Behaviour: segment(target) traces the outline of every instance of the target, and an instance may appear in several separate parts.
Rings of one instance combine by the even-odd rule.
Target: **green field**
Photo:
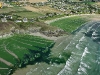
[[[12,13],[22,17],[33,18],[35,18],[43,15],[44,14],[34,12],[28,11],[20,11]]]
[[[31,18],[35,18],[43,15],[43,14],[35,12],[29,11],[24,8],[18,7],[11,7],[7,8],[9,7],[4,7],[1,9],[0,10],[1,15],[2,13],[13,14],[23,17]]]
[[[32,61],[34,64],[35,60],[34,62],[35,58],[37,60],[36,58],[39,58],[39,56],[43,56],[46,52],[47,51],[49,50],[45,49],[48,47],[49,48],[52,46],[53,42],[54,41],[44,39],[42,38],[30,35],[14,35],[14,36],[6,38],[0,39],[0,58],[2,58],[7,61],[14,65],[14,66],[7,65],[8,64],[6,64],[2,62],[0,62],[0,68],[10,68],[8,69],[0,69],[0,74],[3,75],[7,75],[8,72],[11,67],[16,68],[14,67],[15,65],[16,67],[20,67],[18,66],[21,65],[24,63],[23,67],[24,66],[27,64],[28,64],[29,61]],[[14,54],[18,57],[17,59],[13,54]],[[10,53],[14,53],[12,54]],[[39,54],[40,52],[41,54]],[[43,55],[41,55],[42,53]],[[8,52],[9,51],[11,52]],[[28,59],[29,58],[31,59]]]
[[[77,29],[79,27],[83,24],[88,21],[87,19],[80,17],[82,16],[78,17],[80,16],[74,16],[76,17],[72,17],[59,20],[56,21],[51,23],[50,25],[58,27],[62,29],[67,32],[71,32],[70,33]]]
[[[8,7],[10,8],[6,7],[2,7],[4,8],[0,9],[0,13],[8,13],[12,11],[25,11],[26,9],[19,7]]]

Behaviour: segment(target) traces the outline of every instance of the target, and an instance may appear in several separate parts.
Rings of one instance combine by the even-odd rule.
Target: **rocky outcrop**
[[[44,31],[39,32],[47,36],[51,36],[49,37],[53,36],[56,36],[57,37],[62,35],[65,34],[65,31],[61,29],[56,29],[58,30],[50,31],[52,30]]]
[[[26,34],[37,33],[38,32],[44,35],[52,37],[50,36],[56,36],[57,37],[62,35],[65,34],[65,31],[61,29],[51,30],[42,31],[41,28],[42,27],[29,27],[31,28],[26,29],[28,30],[20,29],[21,30],[13,28],[11,30],[12,33],[21,34]]]
[[[37,33],[37,32],[48,37],[52,37],[52,36],[56,37],[61,36],[67,33],[65,31],[61,29],[49,30],[42,30],[42,28],[40,27],[29,27],[27,30],[23,29],[17,29],[14,27],[13,27],[9,29],[11,30],[8,32],[2,33],[4,32],[0,32],[0,38],[5,38],[10,37],[15,34],[28,34]]]

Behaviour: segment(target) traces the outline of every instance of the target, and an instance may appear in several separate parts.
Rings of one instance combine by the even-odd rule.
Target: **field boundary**
[[[4,63],[9,66],[13,66],[13,64],[7,61],[0,57],[0,61]]]

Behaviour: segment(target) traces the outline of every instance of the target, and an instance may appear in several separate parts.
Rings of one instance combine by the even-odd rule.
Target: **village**
[[[25,33],[29,31],[42,33],[43,34],[47,36],[60,36],[64,34],[66,34],[66,32],[64,30],[57,28],[48,27],[48,25],[44,24],[46,23],[45,21],[47,20],[54,19],[66,16],[76,15],[85,14],[99,14],[100,12],[99,5],[92,4],[92,5],[86,2],[78,1],[80,2],[73,2],[69,1],[71,2],[65,0],[59,1],[53,0],[55,1],[49,0],[37,1],[35,2],[31,0],[18,0],[20,1],[12,0],[6,0],[8,1],[1,0],[0,3],[0,20],[1,24],[4,23],[6,23],[4,24],[11,22],[9,23],[14,23],[14,25],[13,26],[10,30],[11,30],[10,32],[14,31],[12,32],[16,33],[14,32],[19,33],[19,32],[21,33]],[[16,28],[16,25],[15,28],[14,26],[16,23],[19,27]],[[36,26],[37,24],[38,21],[39,26]],[[30,29],[28,31],[24,30],[26,29]],[[31,26],[33,29],[33,30],[29,27]],[[4,32],[0,34],[5,34]],[[34,24],[36,24],[35,26],[34,28]],[[43,26],[42,26],[43,24],[45,25]],[[14,27],[13,31],[12,29]],[[49,28],[47,29],[46,29],[47,27]],[[44,10],[42,9],[45,8]],[[41,23],[42,25],[40,25]],[[32,9],[29,9],[30,8]],[[35,10],[32,10],[33,9]],[[47,10],[48,9],[50,10]],[[22,29],[19,29],[20,28]],[[55,30],[52,30],[53,29]]]
[[[87,2],[66,2],[66,0],[64,1],[65,0],[61,1],[59,1],[53,0],[55,1],[50,0],[46,1],[43,2],[43,1],[34,3],[30,0],[21,0],[17,1],[13,0],[9,1],[11,0],[7,0],[7,2],[5,1],[6,2],[1,2],[5,0],[1,0],[0,4],[0,8],[2,9],[6,8],[19,7],[23,7],[28,6],[32,7],[41,8],[43,6],[48,6],[52,8],[57,9],[59,11],[61,11],[61,13],[55,12],[47,12],[45,13],[41,16],[33,17],[29,18],[20,16],[15,14],[13,14],[17,12],[15,11],[6,12],[0,13],[0,16],[1,22],[7,22],[7,20],[12,20],[17,23],[18,22],[32,22],[36,20],[43,19],[41,20],[46,19],[49,17],[53,17],[57,15],[60,16],[58,15],[63,15],[67,16],[71,15],[84,14],[95,14],[93,13],[98,14],[100,13],[100,8],[99,8],[100,6],[98,5],[93,4],[95,5],[88,4]],[[30,11],[23,11],[26,12],[32,12]],[[17,11],[18,12],[20,13],[22,11]],[[15,17],[17,18],[14,18]]]

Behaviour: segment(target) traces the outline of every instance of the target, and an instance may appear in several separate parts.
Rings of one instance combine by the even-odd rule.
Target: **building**
[[[28,19],[27,18],[23,18],[23,22],[28,22]]]
[[[1,18],[2,23],[3,22],[7,22],[7,19],[5,18]]]

